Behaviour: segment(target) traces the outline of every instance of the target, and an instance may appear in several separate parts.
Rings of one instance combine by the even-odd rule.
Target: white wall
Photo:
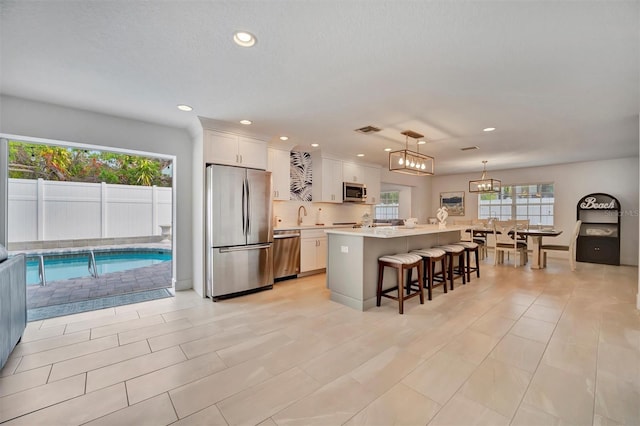
[[[556,244],[568,244],[571,231],[577,219],[577,201],[586,194],[601,192],[611,194],[620,201],[622,211],[621,224],[621,264],[638,265],[638,239],[639,185],[638,181],[639,165],[638,157],[622,159],[606,160],[508,170],[490,170],[489,177],[501,180],[503,185],[532,183],[554,183],[555,198],[554,217],[556,228],[563,230],[563,234],[553,240]],[[478,210],[477,195],[468,193],[468,180],[480,178],[481,170],[477,173],[442,176],[434,176],[431,197],[433,214],[439,205],[439,192],[460,191],[465,190],[465,217],[451,217],[449,218],[476,218]]]
[[[4,134],[39,138],[105,147],[110,147],[175,156],[174,170],[176,197],[175,215],[172,223],[174,239],[174,274],[176,291],[192,288],[193,284],[192,204],[194,197],[192,191],[193,181],[192,177],[193,155],[192,139],[187,130],[175,128],[50,104],[2,95],[0,99],[0,131]],[[198,192],[195,198],[201,197]]]
[[[433,177],[429,176],[417,177],[390,171],[386,169],[381,169],[381,181],[385,187],[391,187],[394,185],[401,185],[407,187],[411,187],[411,212],[405,212],[407,217],[414,217],[418,219],[418,223],[427,223],[428,217],[435,216],[435,212],[431,212],[432,208],[432,201],[430,197]]]

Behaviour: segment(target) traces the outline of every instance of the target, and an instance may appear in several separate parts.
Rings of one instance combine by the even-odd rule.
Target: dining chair
[[[544,245],[544,244],[540,246],[542,261],[543,266],[546,267],[547,261],[547,253],[550,251],[563,251],[568,252],[571,271],[576,271],[576,244],[579,233],[581,226],[582,221],[578,220],[575,225],[572,233],[569,245],[552,245],[554,244]]]
[[[494,257],[494,266],[499,262],[504,263],[504,254],[514,254],[514,267],[518,267],[518,260],[520,260],[520,264],[523,265],[527,262],[527,248],[526,243],[524,243],[518,239],[518,228],[515,220],[501,221],[493,220],[493,233],[496,243]]]
[[[460,241],[469,241],[469,242],[473,241],[472,232],[473,231],[466,229],[462,229],[464,230],[460,230]],[[470,229],[472,225],[472,220],[459,219],[455,219],[453,222],[454,225],[467,225]]]

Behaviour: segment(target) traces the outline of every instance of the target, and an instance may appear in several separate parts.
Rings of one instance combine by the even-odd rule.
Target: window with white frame
[[[496,218],[502,220],[519,219],[517,220],[529,219],[531,225],[544,225],[553,226],[554,222],[554,183],[535,184],[530,184],[503,186],[500,193],[486,193],[478,195],[478,219]]]
[[[386,191],[380,193],[380,203],[375,206],[375,219],[398,219],[399,211],[399,191]]]

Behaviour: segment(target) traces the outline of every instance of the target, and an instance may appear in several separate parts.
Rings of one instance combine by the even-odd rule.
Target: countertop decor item
[[[486,166],[487,160],[483,160],[483,170],[481,178],[478,180],[473,180],[469,181],[469,193],[499,193],[501,190],[501,181],[496,179],[489,178],[487,177]]]
[[[434,158],[425,154],[419,153],[419,144],[418,139],[423,138],[423,135],[410,130],[407,130],[400,133],[406,136],[405,143],[405,149],[401,150],[393,151],[389,153],[389,170],[392,171],[412,175],[419,176],[434,175]],[[408,140],[410,137],[416,139],[416,151],[408,150]]]

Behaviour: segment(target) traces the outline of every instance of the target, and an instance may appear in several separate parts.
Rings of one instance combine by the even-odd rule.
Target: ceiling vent
[[[360,133],[367,134],[379,132],[383,129],[378,128],[374,126],[369,125],[358,129],[355,129],[355,131]]]
[[[461,151],[465,151],[476,150],[480,148],[477,146],[471,146],[469,147],[461,148]]]

